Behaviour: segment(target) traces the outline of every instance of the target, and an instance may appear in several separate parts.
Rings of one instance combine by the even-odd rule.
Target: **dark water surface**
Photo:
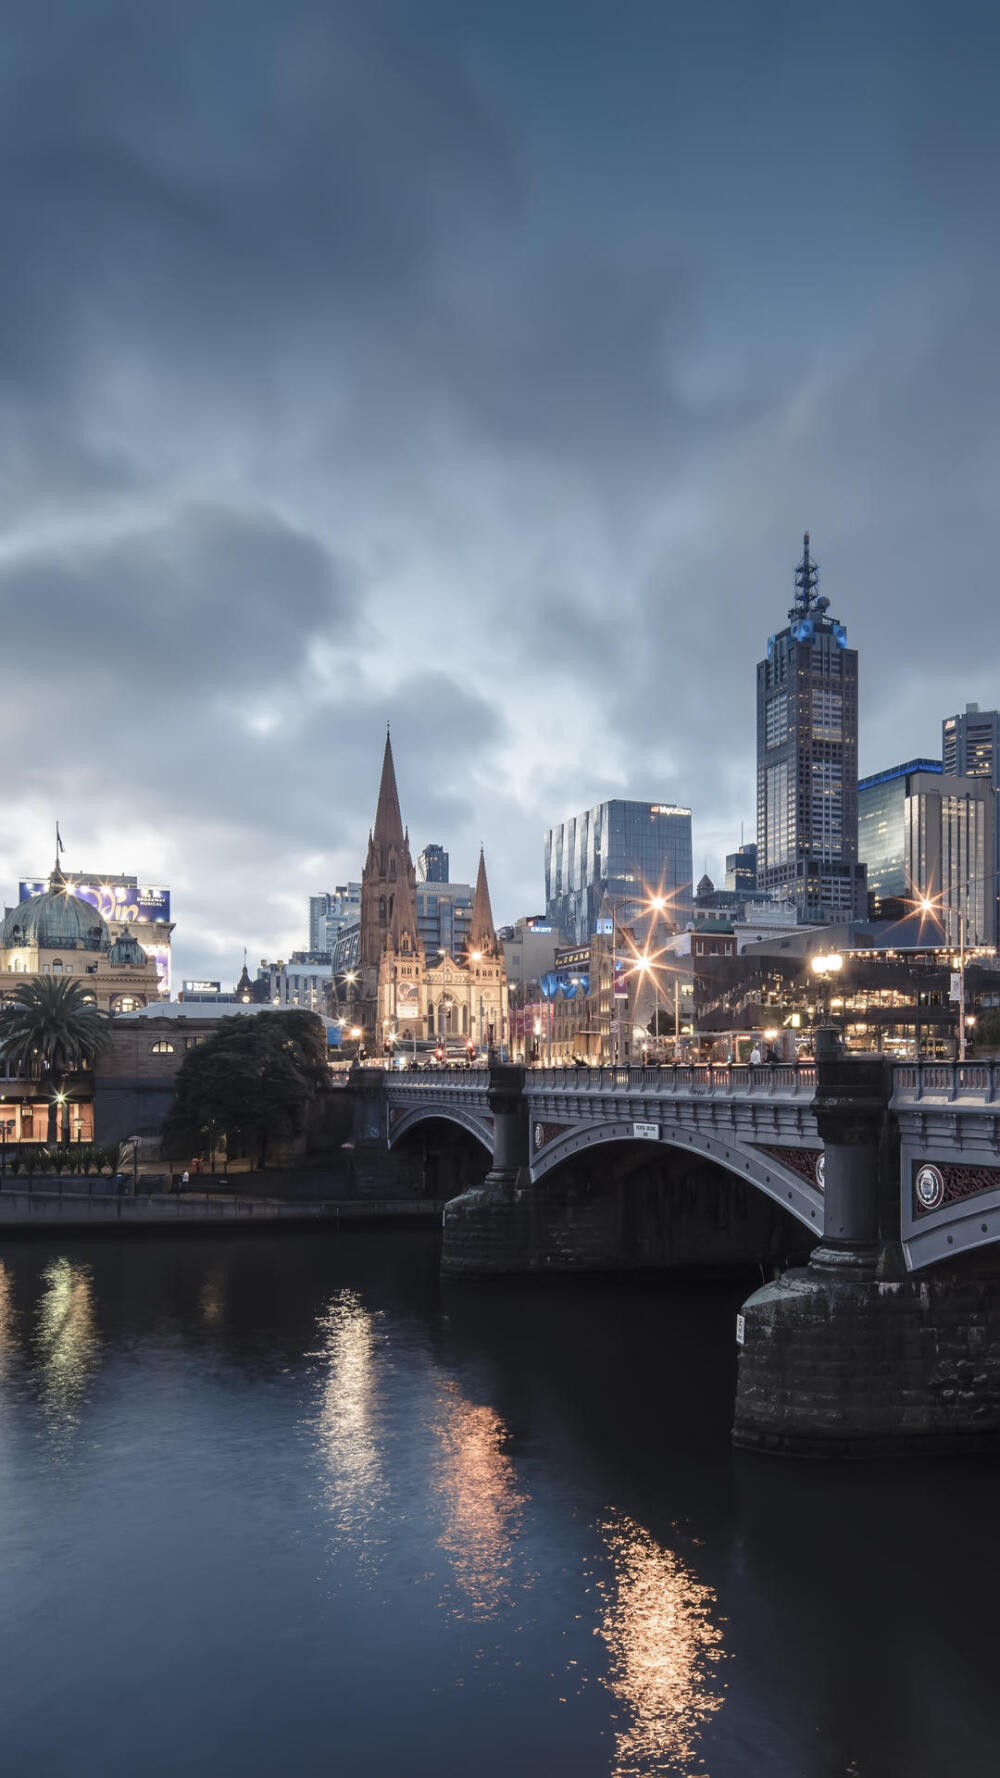
[[[120,1778],[435,1774],[435,1778],[708,1773],[713,1778],[972,1778],[1000,1771],[997,1582],[998,1465],[978,1461],[815,1467],[732,1453],[728,1439],[734,1375],[733,1315],[744,1290],[617,1279],[440,1285],[436,1234],[383,1230],[224,1238],[69,1239],[5,1244],[0,1258],[0,1768],[7,1778]]]

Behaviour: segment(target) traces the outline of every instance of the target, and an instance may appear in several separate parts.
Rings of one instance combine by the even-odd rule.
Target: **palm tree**
[[[69,978],[38,975],[15,988],[0,1010],[0,1055],[7,1063],[37,1064],[50,1075],[54,1091],[49,1106],[48,1143],[58,1140],[57,1112],[66,1075],[90,1066],[111,1044],[109,1015],[100,1011],[82,984]]]

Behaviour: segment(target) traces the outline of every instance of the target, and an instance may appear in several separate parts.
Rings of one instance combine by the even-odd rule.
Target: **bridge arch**
[[[676,1149],[711,1161],[740,1180],[753,1185],[818,1236],[824,1229],[823,1193],[791,1167],[774,1160],[773,1153],[765,1153],[733,1140],[730,1136],[706,1135],[682,1125],[665,1127],[658,1139],[636,1138],[634,1121],[577,1124],[553,1139],[531,1159],[530,1176],[535,1184],[554,1169],[577,1155],[607,1144],[633,1144],[648,1139],[650,1150]]]
[[[442,1121],[454,1124],[471,1134],[492,1158],[494,1139],[492,1120],[485,1115],[455,1104],[435,1103],[432,1107],[414,1106],[391,1111],[386,1144],[390,1149],[407,1134],[419,1126]]]

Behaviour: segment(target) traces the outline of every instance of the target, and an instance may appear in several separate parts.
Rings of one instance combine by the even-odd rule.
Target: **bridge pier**
[[[905,1273],[899,1241],[899,1141],[888,1110],[892,1084],[881,1060],[829,1051],[818,1054],[817,1124],[824,1143],[825,1231],[805,1268],[793,1269],[753,1294],[741,1310],[739,1370],[733,1440],[740,1447],[805,1456],[862,1456],[1000,1448],[1000,1271],[994,1258],[968,1255],[956,1265],[914,1277]]]
[[[529,1145],[527,1107],[523,1094],[525,1075],[523,1066],[493,1063],[490,1068],[487,1099],[493,1119],[494,1147],[492,1166],[481,1186],[471,1188],[447,1203],[444,1213],[441,1271],[444,1276],[486,1275],[524,1270],[531,1247],[535,1208],[528,1175]]]

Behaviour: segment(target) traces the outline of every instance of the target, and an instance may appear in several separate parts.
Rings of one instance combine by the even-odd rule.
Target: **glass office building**
[[[692,914],[692,845],[690,808],[670,803],[648,803],[614,799],[599,804],[547,831],[544,851],[546,916],[569,944],[585,945],[596,932],[605,900],[616,903],[621,921],[633,925],[651,894],[669,898],[664,919],[682,927]]]
[[[859,856],[866,866],[868,893],[873,916],[880,917],[884,904],[905,900],[913,893],[907,870],[907,800],[911,792],[909,781],[912,775],[941,776],[942,768],[940,761],[916,759],[861,780],[858,787],[858,838]],[[912,794],[920,794],[920,785],[913,785]]]
[[[1000,933],[1000,710],[982,711],[977,703],[968,703],[964,713],[943,719],[942,730],[943,766],[945,772],[953,775],[986,779],[994,792],[994,851],[992,863],[994,899],[998,902],[998,933]]]
[[[912,910],[912,904],[926,896],[940,908],[940,919],[949,944],[959,944],[963,914],[967,944],[994,946],[997,936],[996,898],[994,893],[995,797],[989,779],[945,774],[939,761],[914,760],[859,782],[859,850],[868,872],[868,885],[874,916],[897,918]]]

